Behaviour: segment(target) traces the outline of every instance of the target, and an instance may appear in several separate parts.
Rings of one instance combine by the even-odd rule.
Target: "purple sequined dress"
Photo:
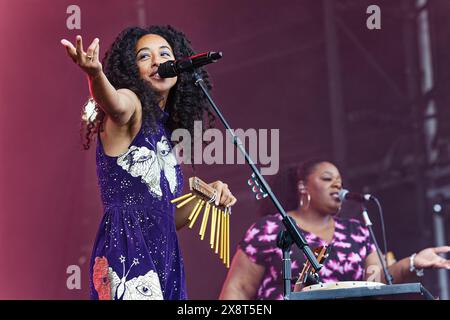
[[[185,280],[183,262],[179,247],[174,220],[174,205],[169,202],[181,193],[182,185],[182,173],[173,153],[169,135],[163,124],[168,117],[165,113],[163,120],[157,129],[147,133],[141,128],[126,152],[117,157],[111,157],[105,154],[99,137],[97,144],[97,172],[104,209],[104,213],[95,242],[90,263],[90,291],[91,299],[121,299],[125,300],[186,299]]]

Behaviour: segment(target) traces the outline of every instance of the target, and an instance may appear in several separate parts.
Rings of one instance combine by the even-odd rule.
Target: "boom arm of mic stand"
[[[210,95],[203,80],[197,72],[193,72],[193,76],[195,81],[195,85],[201,88],[207,99],[222,123],[232,136],[234,144],[244,156],[247,163],[251,168],[259,182],[264,188],[266,190],[269,197],[283,218],[283,223],[295,243],[304,253],[313,268],[318,272],[323,267],[317,260],[314,254],[299,230],[294,223],[289,217],[271,190],[269,186],[242,145],[242,143],[234,133],[230,126],[220,111]]]

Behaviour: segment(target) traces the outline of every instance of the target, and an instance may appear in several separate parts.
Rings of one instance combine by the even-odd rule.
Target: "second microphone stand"
[[[376,239],[372,226],[372,223],[369,217],[366,206],[363,202],[362,207],[362,214],[364,222],[369,231],[371,237],[374,243],[384,274],[387,284],[392,285],[393,278],[389,273],[387,266],[384,261],[381,250]]]

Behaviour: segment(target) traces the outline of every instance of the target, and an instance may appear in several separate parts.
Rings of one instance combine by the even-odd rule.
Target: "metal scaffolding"
[[[435,246],[445,245],[445,211],[450,209],[440,206],[436,199],[450,200],[450,183],[440,185],[437,181],[450,173],[449,166],[436,166],[439,152],[436,148],[435,143],[439,120],[436,102],[434,98],[435,87],[432,58],[433,54],[430,30],[429,4],[427,0],[403,0],[399,9],[403,11],[403,41],[405,73],[405,90],[402,90],[377,61],[377,60],[339,16],[336,9],[339,3],[331,0],[324,0],[325,35],[329,77],[329,93],[334,152],[334,157],[339,166],[344,168],[348,167],[347,160],[350,156],[347,145],[346,128],[349,118],[344,107],[344,95],[342,91],[342,69],[340,64],[339,31],[348,39],[372,69],[386,84],[398,103],[408,107],[410,114],[405,114],[400,117],[382,115],[387,119],[408,127],[414,146],[411,153],[401,155],[408,159],[403,161],[411,165],[410,175],[403,177],[389,173],[392,154],[386,153],[385,158],[373,163],[362,163],[356,167],[352,166],[349,176],[353,179],[379,174],[381,169],[385,170],[382,180],[371,186],[373,189],[380,190],[384,188],[399,186],[407,180],[413,183],[415,190],[416,220],[421,236],[417,243],[423,248],[428,245],[433,232]],[[448,270],[438,270],[439,295],[441,299],[449,299],[449,285]],[[342,8],[350,7],[351,3],[347,1]],[[433,226],[432,230],[426,229],[427,225]],[[395,143],[392,143],[392,150],[395,150]]]

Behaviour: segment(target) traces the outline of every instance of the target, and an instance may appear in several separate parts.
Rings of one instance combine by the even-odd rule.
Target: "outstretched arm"
[[[450,252],[450,246],[444,246],[442,247],[428,248],[418,252],[414,258],[414,267],[417,269],[439,269],[443,268],[450,269],[450,261],[438,255],[440,253],[445,253]],[[410,271],[410,258],[408,257],[397,262],[388,268],[389,272],[392,276],[395,283],[402,283],[414,280],[416,277],[416,273]],[[382,268],[376,252],[372,252],[366,259],[366,279],[369,281],[386,282]]]
[[[65,48],[70,58],[87,74],[91,93],[96,102],[113,122],[120,126],[127,124],[136,110],[140,105],[140,101],[134,92],[128,89],[122,89],[116,90],[108,80],[102,69],[102,65],[99,60],[99,53],[100,47],[98,38],[94,39],[85,53],[83,49],[82,37],[78,35],[76,38],[76,47],[69,41],[65,39],[60,41]]]

